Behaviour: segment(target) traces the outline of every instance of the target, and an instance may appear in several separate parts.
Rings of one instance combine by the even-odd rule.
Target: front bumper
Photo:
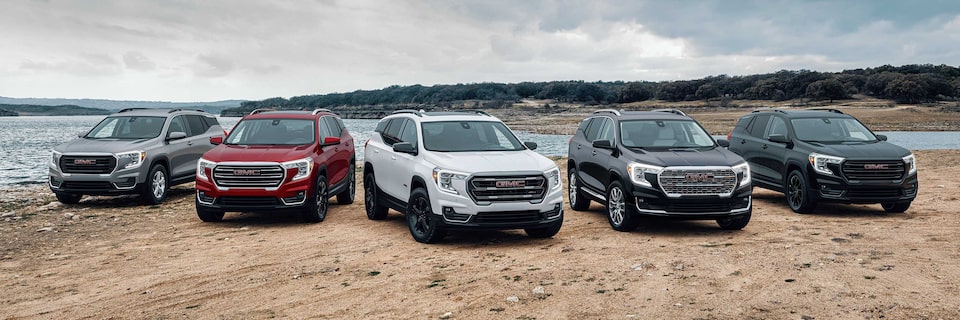
[[[849,181],[836,176],[817,174],[815,184],[811,185],[820,199],[831,202],[867,204],[893,202],[910,202],[916,198],[919,189],[917,174],[909,176],[901,180],[865,180]]]
[[[434,184],[430,189],[431,206],[435,214],[443,217],[442,221],[447,229],[514,229],[544,227],[562,221],[563,215],[563,208],[562,187],[547,190],[542,200],[524,201],[486,202],[479,204],[466,195],[442,192]]]
[[[211,181],[196,179],[196,193],[197,205],[214,210],[238,212],[243,211],[269,211],[302,208],[312,199],[313,195],[311,179],[307,178],[301,180],[285,182],[276,188],[217,188]]]
[[[56,192],[91,195],[108,195],[131,194],[138,192],[137,188],[138,184],[143,182],[144,177],[147,175],[144,171],[144,165],[136,168],[115,170],[111,173],[99,174],[77,174],[63,173],[55,166],[51,164],[48,171],[48,185],[52,192]]]
[[[686,195],[675,198],[668,197],[659,190],[634,186],[627,201],[628,207],[633,212],[641,215],[687,219],[712,219],[736,216],[751,213],[752,203],[752,190],[751,186],[741,187],[733,192],[729,197],[711,196]]]

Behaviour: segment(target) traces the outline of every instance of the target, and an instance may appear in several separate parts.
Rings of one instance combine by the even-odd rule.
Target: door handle
[[[740,142],[740,144],[745,144],[745,139],[741,139]]]
[[[598,154],[596,153],[598,152],[594,151],[593,150],[592,155],[596,156]]]
[[[396,160],[397,159],[396,156],[391,156],[391,160]]]
[[[767,149],[768,147],[768,145],[766,144],[764,144],[760,147],[763,149]]]
[[[579,143],[577,146],[577,149],[581,149],[581,145]]]

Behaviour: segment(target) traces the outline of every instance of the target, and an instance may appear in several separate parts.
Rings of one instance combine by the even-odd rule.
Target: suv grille
[[[472,197],[476,202],[491,202],[524,201],[539,200],[544,197],[546,188],[546,180],[544,176],[540,175],[532,175],[528,176],[487,176],[475,177],[470,180],[468,184],[468,191]]]
[[[871,161],[856,160],[852,161],[845,161],[842,165],[842,171],[845,177],[849,180],[898,180],[903,177],[905,170],[905,163],[902,161]]]
[[[216,185],[225,187],[258,188],[274,188],[279,186],[283,180],[285,172],[281,166],[249,166],[227,165],[219,165],[214,168],[213,173],[213,178]]]
[[[113,172],[117,164],[116,158],[112,156],[88,156],[62,155],[59,164],[60,168],[63,173],[94,174],[107,174]]]
[[[659,175],[659,183],[661,187],[666,194],[675,196],[680,195],[713,195],[728,194],[732,193],[738,182],[737,174],[730,169],[712,169],[708,170],[694,169],[672,169],[668,168]]]

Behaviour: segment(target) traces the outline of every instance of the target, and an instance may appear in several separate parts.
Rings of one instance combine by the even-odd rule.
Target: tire
[[[433,213],[427,191],[421,187],[414,189],[409,198],[406,210],[405,215],[411,235],[417,242],[430,244],[440,242],[446,234],[446,230],[440,224],[438,216]]]
[[[527,235],[532,238],[548,238],[552,237],[558,233],[562,226],[562,215],[556,222],[549,225],[545,227],[537,228],[528,228],[524,229]]]
[[[78,204],[83,195],[79,194],[59,192],[54,192],[55,195],[58,201],[64,204]]]
[[[881,203],[881,205],[886,212],[893,213],[902,213],[906,211],[911,205],[912,201],[906,202],[893,202]]]
[[[322,222],[325,218],[329,209],[329,204],[328,185],[325,175],[321,174],[314,185],[314,197],[308,199],[308,203],[305,205],[301,214],[304,221],[312,223],[318,222]]]
[[[578,211],[584,211],[589,208],[591,200],[587,198],[581,190],[581,185],[579,180],[577,177],[577,173],[576,169],[572,168],[570,170],[568,182],[568,199],[571,209]]]
[[[152,167],[142,188],[140,199],[142,203],[150,205],[156,205],[162,203],[165,199],[169,190],[169,180],[166,168],[162,164],[157,164]]]
[[[365,209],[368,219],[373,220],[382,220],[386,218],[388,213],[388,207],[381,205],[378,199],[380,191],[376,184],[374,174],[371,172],[365,175],[364,182],[365,200],[364,198]]]
[[[350,204],[354,203],[355,198],[356,184],[355,170],[355,165],[351,163],[348,171],[347,180],[347,189],[344,190],[337,194],[337,204]]]
[[[788,206],[796,213],[805,214],[812,213],[817,204],[815,199],[811,194],[806,177],[798,170],[792,170],[787,177],[786,191],[785,193]]]
[[[195,200],[196,204],[195,206],[197,214],[200,219],[205,222],[221,222],[224,216],[224,211],[210,209],[202,206],[201,205],[198,200]]]
[[[752,214],[752,210],[744,214],[735,217],[727,218],[722,218],[715,220],[721,229],[728,230],[740,230],[744,228],[749,222]]]
[[[639,222],[639,218],[632,215],[628,209],[625,195],[620,181],[614,181],[607,187],[607,199],[606,208],[608,221],[613,229],[617,231],[627,232],[635,229]]]

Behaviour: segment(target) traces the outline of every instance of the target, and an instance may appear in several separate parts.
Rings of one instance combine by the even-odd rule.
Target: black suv
[[[835,109],[812,109],[800,110],[760,109],[741,117],[728,138],[732,142],[728,149],[745,157],[753,172],[756,185],[769,189],[785,193],[788,205],[796,213],[811,213],[819,201],[850,203],[880,203],[886,212],[905,212],[918,192],[917,168],[914,156],[909,150],[886,142],[886,136],[875,134],[855,118]]]
[[[569,203],[573,210],[582,211],[587,209],[591,200],[605,204],[609,223],[617,231],[629,231],[636,227],[641,215],[686,219],[715,219],[721,228],[735,230],[745,228],[751,217],[752,186],[749,166],[741,157],[723,147],[729,145],[726,140],[716,140],[696,121],[677,110],[629,111],[597,110],[593,115],[582,121],[569,143],[568,180]]]

